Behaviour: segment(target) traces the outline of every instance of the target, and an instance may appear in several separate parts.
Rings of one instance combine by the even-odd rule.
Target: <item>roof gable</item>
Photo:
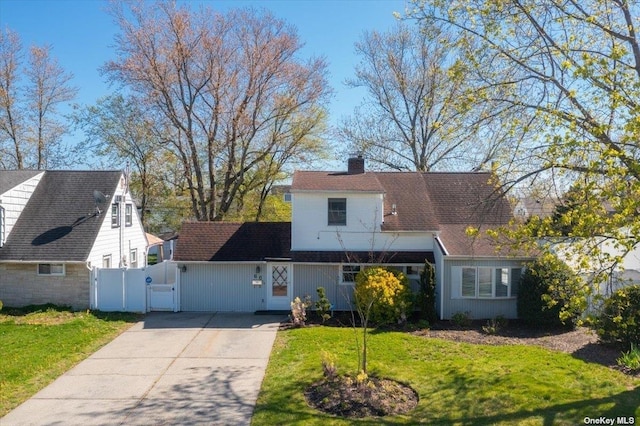
[[[116,189],[122,175],[120,171],[47,171],[41,180],[16,223],[4,246],[0,250],[0,260],[37,261],[86,261],[106,214],[95,216],[94,189],[106,194],[113,194]]]
[[[43,171],[29,170],[0,170],[0,195],[8,191],[22,183],[41,173],[45,173]]]

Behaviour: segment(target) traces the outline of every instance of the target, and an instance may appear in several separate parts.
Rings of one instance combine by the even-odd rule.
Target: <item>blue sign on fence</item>
[[[152,278],[149,276],[147,276],[145,281],[146,281],[147,284],[151,284],[152,282]]]

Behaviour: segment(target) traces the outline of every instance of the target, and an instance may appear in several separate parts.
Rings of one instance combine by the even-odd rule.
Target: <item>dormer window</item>
[[[346,226],[347,222],[346,209],[346,198],[328,198],[328,226]]]

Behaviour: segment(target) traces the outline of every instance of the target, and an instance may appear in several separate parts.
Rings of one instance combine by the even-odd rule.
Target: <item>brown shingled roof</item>
[[[349,174],[345,172],[309,171],[295,171],[292,182],[291,192],[302,191],[323,191],[368,192],[381,193],[385,192],[385,188],[378,181],[376,173],[369,172],[358,174]]]
[[[423,177],[439,224],[462,224],[478,226],[482,224],[506,224],[512,217],[511,207],[507,199],[491,184],[491,173],[424,173]]]
[[[384,206],[384,231],[433,231],[438,229],[438,224],[422,174],[418,173],[396,172],[382,172],[375,175],[385,189]],[[396,214],[392,214],[394,204]]]
[[[290,258],[291,238],[290,222],[258,222],[236,223],[210,222],[187,222],[182,225],[174,254],[174,260],[179,261],[262,261],[266,258]]]

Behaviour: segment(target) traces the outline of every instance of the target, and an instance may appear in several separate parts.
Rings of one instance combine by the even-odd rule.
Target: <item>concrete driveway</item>
[[[19,425],[197,425],[203,424],[249,425],[279,323],[286,317],[245,314],[152,313],[69,371],[0,420],[2,426]]]

